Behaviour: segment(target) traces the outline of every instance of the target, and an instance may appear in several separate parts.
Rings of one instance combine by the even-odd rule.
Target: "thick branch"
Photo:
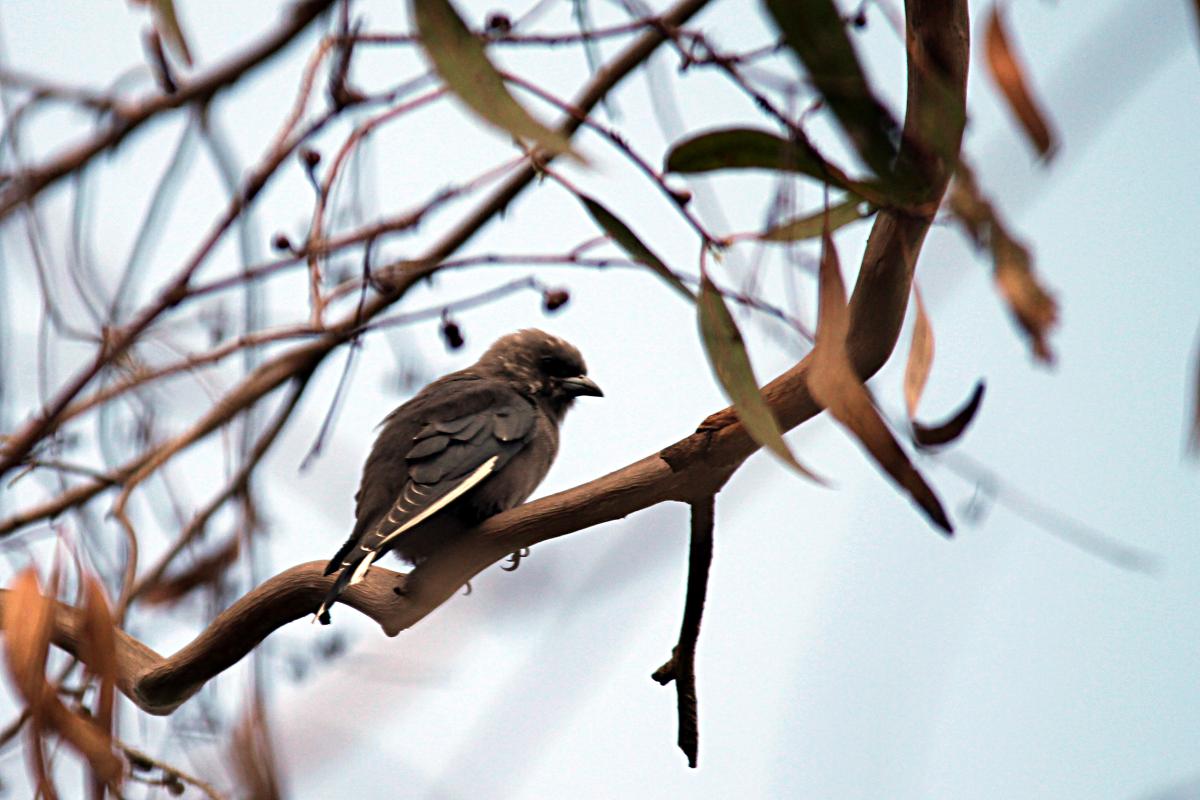
[[[714,493],[743,460],[758,448],[728,408],[707,418],[697,432],[670,447],[596,480],[495,516],[467,536],[441,550],[407,578],[377,566],[340,601],[370,616],[391,636],[416,623],[450,597],[475,574],[518,549],[623,516],[667,500],[693,503]],[[211,678],[241,658],[277,627],[314,612],[331,582],[317,561],[287,569],[238,600],[187,647],[166,660],[133,638],[120,633],[119,686],[138,705],[151,713],[168,714]],[[851,302],[850,356],[864,381],[878,370],[895,347],[906,306],[916,257],[949,177],[949,164],[933,155],[927,174],[934,175],[922,213],[881,212],[874,225]],[[966,0],[907,0],[909,84],[906,130],[917,138],[930,133],[928,126],[941,125],[938,134],[956,143],[961,139],[968,51]],[[784,429],[790,429],[820,412],[805,383],[811,359],[805,359],[763,388]],[[520,189],[511,182],[442,244],[457,248]],[[79,611],[60,605],[56,619],[55,644],[78,655]],[[263,366],[279,375],[275,386],[293,373],[278,361]],[[307,355],[318,361],[325,352],[319,347]],[[287,355],[304,363],[300,350]],[[947,119],[930,112],[944,109]]]
[[[198,691],[207,681],[239,661],[273,631],[290,622],[314,613],[334,579],[323,575],[324,561],[299,564],[267,580],[217,616],[204,632],[175,654],[167,659],[121,630],[117,631],[117,683],[122,692],[146,712],[167,715]],[[340,601],[384,624],[396,613],[396,588],[403,588],[405,576],[377,567],[359,584],[345,591]],[[81,642],[85,617],[80,609],[60,603],[56,609],[53,643],[75,657],[82,657]],[[0,610],[10,597],[8,590],[0,590]]]

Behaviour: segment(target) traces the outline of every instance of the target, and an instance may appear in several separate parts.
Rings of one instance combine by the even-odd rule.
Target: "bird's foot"
[[[530,555],[530,548],[524,547],[508,556],[508,564],[500,566],[502,570],[511,572],[516,570],[519,566],[522,560]]]

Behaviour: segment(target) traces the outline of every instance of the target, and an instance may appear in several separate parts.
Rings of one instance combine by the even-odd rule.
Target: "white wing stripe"
[[[473,472],[452,490],[401,526],[391,532],[378,543],[377,547],[381,547],[396,536],[415,526],[452,502],[475,486],[490,474],[494,469],[499,456],[493,456]]]
[[[358,565],[351,577],[349,585],[353,586],[362,581],[367,571],[378,553],[373,551],[368,553]]]
[[[499,456],[493,456],[448,493],[401,526],[382,538],[372,547],[360,544],[360,549],[367,551],[367,555],[357,564],[348,585],[355,585],[362,581],[377,555],[377,550],[392,539],[423,521],[471,489],[489,475],[494,469]],[[396,522],[389,513],[388,520]]]

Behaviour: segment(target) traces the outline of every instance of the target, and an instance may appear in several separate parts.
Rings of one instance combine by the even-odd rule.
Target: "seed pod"
[[[543,292],[543,307],[546,312],[555,312],[570,301],[570,295],[568,291],[564,289],[548,289]]]
[[[448,349],[452,350],[456,350],[462,347],[465,341],[458,324],[448,319],[444,319],[442,323],[440,331]]]

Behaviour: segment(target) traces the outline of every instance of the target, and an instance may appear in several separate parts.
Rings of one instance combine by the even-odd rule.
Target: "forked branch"
[[[713,494],[758,446],[747,434],[730,407],[707,418],[693,435],[606,476],[495,516],[467,536],[435,554],[408,577],[377,567],[363,581],[342,596],[341,602],[373,618],[389,636],[415,624],[457,592],[472,576],[518,549],[618,518],[664,501],[699,502]],[[281,572],[235,602],[194,641],[166,659],[133,638],[118,631],[118,686],[141,708],[154,714],[168,714],[210,679],[239,660],[278,627],[314,612],[332,580],[322,575],[323,563],[309,562]],[[917,255],[947,184],[952,163],[928,153],[925,175],[933,176],[924,199],[917,211],[883,210],[876,217],[850,304],[850,329],[847,346],[856,371],[864,380],[874,374],[893,352],[903,320]],[[905,126],[908,141],[952,141],[956,153],[965,112],[968,35],[966,0],[907,0],[908,103]],[[821,412],[806,385],[811,362],[807,357],[764,387],[763,393],[786,431]],[[385,306],[470,237],[479,226],[510,201],[532,178],[532,168],[514,178],[430,254],[428,270],[414,270],[395,294],[376,301]],[[57,606],[53,642],[79,656],[80,612],[68,605]],[[334,345],[331,341],[291,352],[291,360],[309,368]],[[274,364],[256,382],[281,384],[299,364]],[[684,20],[703,5],[702,0],[681,4]],[[252,379],[245,394],[265,390]],[[568,120],[562,128],[569,134],[577,127]]]

